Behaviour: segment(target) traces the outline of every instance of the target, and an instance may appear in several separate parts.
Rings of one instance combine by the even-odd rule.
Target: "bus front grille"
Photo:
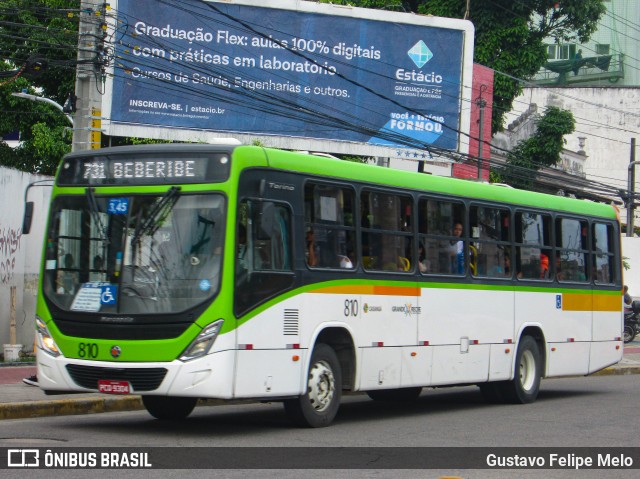
[[[65,367],[73,380],[78,385],[85,388],[98,390],[98,380],[110,380],[127,381],[130,383],[134,393],[154,390],[158,388],[162,382],[167,372],[166,368],[112,368],[88,366],[70,364]]]

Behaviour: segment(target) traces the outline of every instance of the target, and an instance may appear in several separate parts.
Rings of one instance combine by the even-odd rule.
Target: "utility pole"
[[[481,180],[482,178],[482,170],[483,148],[484,139],[483,135],[484,127],[484,110],[487,104],[486,100],[482,96],[483,92],[488,88],[484,84],[480,86],[480,96],[476,99],[476,103],[479,108],[479,127],[478,150],[478,179]]]
[[[636,138],[631,138],[631,143],[630,162],[628,168],[628,193],[626,206],[627,208],[627,224],[626,233],[627,237],[632,237],[634,229],[635,196],[635,165],[640,162],[635,160]]]
[[[96,134],[95,120],[101,117],[101,106],[102,96],[99,90],[102,86],[101,77],[101,66],[98,62],[102,59],[99,55],[99,47],[104,34],[103,24],[106,28],[104,4],[98,0],[81,0],[81,9],[79,26],[78,49],[75,92],[77,98],[72,144],[72,151],[84,150],[99,147],[100,139]]]

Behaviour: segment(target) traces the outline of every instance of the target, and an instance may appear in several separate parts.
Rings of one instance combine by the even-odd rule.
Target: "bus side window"
[[[305,234],[303,238],[306,265],[311,268],[326,268],[352,270],[357,265],[356,254],[354,200],[355,196],[354,191],[350,188],[310,183],[305,186]]]
[[[594,223],[592,227],[593,269],[594,280],[599,283],[611,284],[615,282],[616,274],[615,251],[613,250],[614,238],[614,230],[612,224]]]
[[[512,277],[511,263],[510,224],[510,213],[509,209],[490,206],[479,205],[470,207],[470,220],[472,241],[470,262],[472,274],[475,276],[508,279]]]
[[[515,244],[517,261],[516,266],[516,275],[517,279],[536,280],[549,280],[553,278],[551,271],[553,260],[551,240],[551,219],[550,215],[533,212],[519,211],[515,215]]]
[[[464,251],[466,242],[464,229],[458,228],[458,235],[454,232],[456,224],[463,225],[465,217],[464,205],[458,202],[421,198],[418,205],[418,223],[419,245],[424,247],[424,251],[419,253],[419,271],[426,274],[435,274],[456,275],[465,273],[464,255],[458,262],[458,249]]]
[[[587,221],[569,218],[556,217],[556,228],[557,266],[561,269],[557,273],[558,281],[584,282],[588,281],[587,270],[589,265],[587,260],[588,250],[585,249],[586,241],[585,237],[587,229]]]
[[[413,247],[412,219],[413,199],[407,195],[393,194],[380,191],[363,191],[360,198],[361,206],[360,205],[361,214],[367,212],[366,218],[362,217],[362,223],[366,226],[362,226],[363,266],[368,270],[395,272],[411,272],[415,266]]]

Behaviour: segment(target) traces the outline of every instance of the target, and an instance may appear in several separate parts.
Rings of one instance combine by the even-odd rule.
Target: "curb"
[[[51,400],[32,401],[28,402],[0,403],[0,420],[13,419],[20,419],[53,416],[74,415],[145,410],[140,396],[123,396]],[[640,365],[624,367],[609,367],[592,374],[590,376],[628,375],[640,374]],[[199,401],[198,405],[218,405],[228,403],[223,400],[208,399]]]
[[[42,417],[48,416],[89,414],[109,412],[114,412],[131,411],[144,409],[140,396],[129,396],[125,397],[87,398],[56,400],[49,400],[26,402],[19,402],[0,404],[0,420],[7,419],[16,419]]]
[[[598,376],[621,375],[627,375],[640,374],[640,365],[638,366],[631,366],[615,368],[611,367],[610,368],[606,368],[590,375],[591,376]]]

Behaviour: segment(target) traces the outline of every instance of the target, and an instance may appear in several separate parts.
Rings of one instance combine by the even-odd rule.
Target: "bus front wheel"
[[[337,413],[340,404],[342,379],[340,363],[334,350],[326,344],[319,344],[314,348],[307,377],[307,385],[305,393],[297,398],[284,401],[285,412],[293,422],[302,427],[309,427],[316,428],[330,425]]]
[[[142,396],[142,402],[149,414],[158,419],[163,420],[181,420],[186,418],[192,412],[195,407],[197,402],[197,398],[185,397],[148,396]]]
[[[541,367],[541,356],[537,342],[530,336],[524,336],[521,340],[517,350],[514,375],[514,379],[501,384],[501,394],[507,402],[524,404],[534,402],[538,396],[542,374]]]

